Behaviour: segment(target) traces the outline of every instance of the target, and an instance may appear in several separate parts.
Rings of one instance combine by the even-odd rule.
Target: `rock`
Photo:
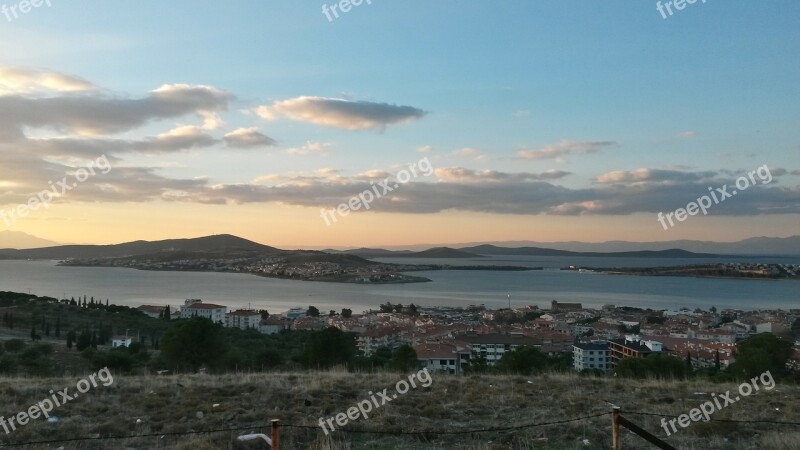
[[[204,415],[205,414],[201,411],[199,411],[196,413],[196,417],[199,419],[203,419]]]

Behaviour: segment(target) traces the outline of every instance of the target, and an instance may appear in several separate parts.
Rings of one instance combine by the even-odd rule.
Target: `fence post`
[[[613,450],[620,450],[620,426],[619,422],[620,412],[620,408],[615,406],[612,409],[612,432],[613,446]]]
[[[271,432],[272,446],[272,450],[280,450],[280,426],[279,424],[280,420],[276,419],[271,421]]]

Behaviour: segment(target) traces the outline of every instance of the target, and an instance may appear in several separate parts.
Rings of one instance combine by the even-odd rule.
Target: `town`
[[[706,368],[725,368],[735,361],[736,343],[760,333],[769,333],[783,337],[791,336],[800,323],[800,309],[746,311],[711,307],[708,312],[700,309],[654,310],[606,304],[600,309],[584,308],[582,304],[552,301],[547,309],[531,306],[512,309],[489,310],[483,304],[460,307],[426,307],[386,303],[378,309],[356,314],[348,309],[323,314],[316,307],[294,308],[278,316],[247,308],[229,311],[226,306],[190,299],[173,312],[167,307],[142,305],[138,310],[152,317],[163,318],[166,312],[172,319],[203,317],[227,327],[256,330],[264,334],[274,334],[286,330],[322,330],[330,327],[356,334],[357,347],[364,356],[370,357],[381,349],[396,350],[406,344],[414,349],[421,366],[431,371],[460,375],[476,365],[495,366],[506,353],[521,347],[534,347],[550,357],[571,358],[572,367],[578,372],[609,373],[625,358],[642,358],[655,353],[685,358],[695,370]],[[800,337],[794,341],[794,353],[789,362],[790,369],[800,369]]]

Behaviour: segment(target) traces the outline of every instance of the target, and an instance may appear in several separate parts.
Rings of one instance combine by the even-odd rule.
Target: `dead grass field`
[[[607,449],[611,447],[610,415],[564,424],[510,431],[452,435],[436,434],[442,431],[471,430],[558,421],[610,411],[607,400],[623,408],[623,415],[681,449],[742,449],[779,450],[800,448],[800,427],[759,424],[696,423],[666,439],[659,417],[628,415],[624,411],[641,411],[674,416],[690,412],[714,392],[735,391],[736,385],[716,385],[705,382],[671,382],[584,378],[573,375],[553,374],[531,377],[509,376],[435,376],[429,388],[417,388],[372,412],[369,419],[354,421],[349,428],[386,431],[433,431],[426,435],[386,435],[337,432],[326,438],[317,424],[319,417],[331,417],[368,398],[368,391],[394,390],[394,384],[405,376],[393,373],[363,374],[334,371],[317,373],[240,374],[115,377],[113,386],[105,387],[101,385],[51,413],[60,417],[58,425],[37,420],[6,435],[0,428],[0,442],[6,444],[26,441],[57,440],[48,444],[1,448],[48,449],[246,449],[265,448],[252,443],[242,444],[235,440],[243,431],[176,436],[171,433],[250,427],[253,432],[266,431],[270,419],[280,419],[285,425],[310,425],[317,429],[282,428],[282,450],[408,449],[473,450],[518,449]],[[774,390],[751,395],[715,414],[715,419],[791,421],[800,423],[800,386],[778,384]],[[0,379],[0,395],[3,415],[10,416],[49,396],[49,390],[74,389],[79,378],[37,379]],[[624,431],[623,449],[651,449],[650,444]],[[148,437],[108,440],[107,436],[154,434]],[[98,440],[67,442],[71,438],[94,438]]]

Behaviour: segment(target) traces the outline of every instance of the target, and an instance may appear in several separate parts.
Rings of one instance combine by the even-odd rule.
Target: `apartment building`
[[[605,372],[609,370],[610,366],[610,351],[608,342],[595,342],[591,343],[577,343],[573,345],[573,366],[576,371],[590,370],[597,369]]]

